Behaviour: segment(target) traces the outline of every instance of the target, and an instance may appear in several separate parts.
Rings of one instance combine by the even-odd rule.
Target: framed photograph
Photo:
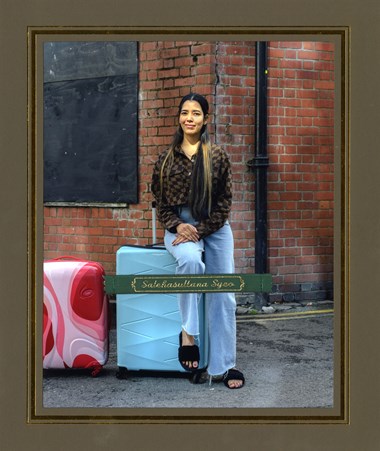
[[[99,409],[106,404],[105,416],[132,412],[140,417],[140,409],[157,407],[149,413],[160,417],[162,407],[178,408],[180,420],[190,419],[196,405],[198,417],[203,407],[204,417],[220,415],[215,409],[227,408],[220,417],[224,419],[250,409],[249,421],[264,420],[268,409],[270,419],[287,420],[301,414],[308,420],[347,421],[348,407],[346,396],[347,300],[343,267],[346,256],[347,242],[334,243],[334,233],[346,237],[347,197],[347,129],[348,97],[347,92],[348,30],[323,30],[316,36],[310,32],[271,35],[269,31],[230,29],[228,35],[218,35],[223,30],[206,30],[181,30],[178,36],[156,31],[153,37],[135,35],[136,30],[101,30],[71,29],[63,30],[30,28],[30,126],[36,133],[32,143],[31,172],[38,178],[38,161],[43,160],[44,237],[44,259],[59,258],[67,248],[80,258],[99,261],[110,273],[115,273],[116,252],[126,243],[144,245],[153,225],[146,221],[144,230],[139,234],[144,224],[127,218],[149,218],[152,198],[147,181],[151,177],[154,162],[169,143],[175,126],[175,102],[190,90],[205,93],[212,105],[208,127],[214,139],[230,154],[234,200],[229,222],[235,236],[235,272],[248,273],[259,267],[261,237],[251,240],[254,228],[252,210],[259,214],[258,206],[262,165],[255,166],[252,149],[264,148],[252,139],[260,133],[257,122],[267,121],[268,187],[267,202],[269,262],[275,283],[267,295],[277,308],[295,305],[310,307],[319,299],[334,309],[307,309],[309,321],[322,313],[329,325],[317,324],[314,345],[321,354],[308,355],[306,362],[329,361],[319,377],[316,370],[310,376],[305,367],[289,365],[301,358],[302,354],[284,357],[279,378],[298,378],[298,387],[307,387],[312,379],[321,379],[321,385],[309,391],[305,400],[294,398],[286,384],[272,396],[259,395],[260,387],[277,379],[278,364],[260,363],[260,353],[266,354],[265,347],[250,356],[252,376],[262,383],[246,383],[252,390],[244,402],[227,398],[223,391],[207,393],[216,399],[209,410],[211,400],[203,393],[203,399],[178,399],[176,403],[152,397],[151,401],[137,398],[130,380],[128,398],[113,405],[112,396],[121,386],[114,387],[109,381],[101,389],[103,404],[94,404],[72,389],[72,397],[61,404],[56,392],[70,390],[70,380],[63,375],[61,390],[56,377],[44,379],[42,406],[52,422],[51,409],[74,407],[76,416],[87,407]],[[35,311],[36,337],[42,333],[39,318],[54,317],[54,302],[44,297],[44,316],[38,302],[33,302],[29,311]],[[267,86],[267,113],[258,112],[260,85],[261,46],[266,48],[266,61],[262,70]],[[255,337],[247,316],[238,315],[238,338],[246,324],[245,333],[253,343],[267,342],[270,332]],[[302,343],[300,329],[301,321],[292,324],[299,338],[289,346],[312,347],[314,342]],[[33,344],[37,353],[33,360],[40,362],[42,338]],[[138,196],[123,199],[140,179]],[[62,326],[52,324],[50,338],[58,343],[60,335],[53,330]],[[123,361],[120,349],[124,344],[119,340],[117,353],[118,361]],[[117,338],[121,338],[125,325],[117,325]],[[101,244],[108,236],[113,245],[101,248]],[[136,146],[138,140],[139,164],[136,168]],[[122,221],[98,220],[120,216]],[[56,368],[45,359],[44,368]],[[32,373],[32,394],[37,385]],[[116,106],[122,114],[109,114]],[[123,166],[122,158],[135,166]],[[117,182],[114,187],[108,185],[108,180]],[[120,230],[120,239],[115,238],[115,231]],[[109,192],[116,193],[114,198],[107,197]],[[93,391],[102,382],[97,379]],[[166,385],[170,391],[175,382]],[[296,410],[290,414],[284,407]],[[290,298],[298,303],[284,302]],[[287,341],[283,331],[281,341]],[[257,370],[263,365],[263,375]],[[255,120],[251,117],[256,106]],[[129,229],[131,236],[123,235]],[[251,192],[251,202],[246,192]]]
[[[371,232],[377,220],[377,211],[369,206],[376,203],[375,169],[374,138],[376,111],[371,95],[375,79],[375,68],[367,74],[366,83],[357,82],[363,60],[373,67],[376,59],[368,56],[376,49],[375,19],[379,12],[370,4],[371,14],[351,5],[353,14],[334,6],[327,15],[320,6],[299,5],[300,17],[290,25],[290,12],[281,5],[275,5],[281,16],[239,1],[237,5],[253,15],[236,14],[236,5],[224,5],[232,15],[215,16],[215,6],[208,2],[202,6],[206,17],[215,18],[205,23],[190,12],[188,19],[150,5],[118,5],[125,18],[100,6],[89,15],[84,26],[72,13],[59,14],[60,6],[34,9],[24,4],[22,16],[15,23],[18,1],[10,7],[0,2],[10,22],[2,30],[2,59],[10,64],[3,70],[2,83],[9,98],[2,107],[1,135],[4,149],[12,147],[13,152],[4,152],[2,209],[9,212],[2,221],[4,248],[2,279],[4,290],[3,338],[2,391],[6,409],[1,409],[4,449],[23,449],[26,443],[33,449],[49,449],[58,439],[67,446],[70,428],[76,425],[77,438],[72,447],[79,449],[85,443],[96,449],[128,443],[138,449],[154,449],[157,445],[164,446],[172,435],[170,447],[180,446],[188,432],[196,444],[208,443],[208,449],[233,448],[238,440],[243,449],[252,449],[253,433],[257,449],[357,449],[358,444],[369,450],[376,449],[378,410],[374,360],[368,352],[377,332],[374,322],[376,307],[371,293],[376,292],[377,279],[369,275],[376,266],[376,235]],[[137,175],[139,164],[147,167],[154,162],[136,149],[143,143],[148,154],[155,144],[143,140],[136,122],[131,122],[131,153],[125,173],[117,172],[120,180],[132,174],[129,197],[121,200],[113,188],[114,197],[107,199],[102,189],[90,200],[91,186],[77,200],[68,189],[78,181],[70,181],[63,190],[57,185],[56,172],[66,164],[67,159],[59,161],[48,150],[57,147],[58,139],[72,153],[68,173],[75,175],[75,146],[71,147],[76,125],[69,111],[79,107],[74,98],[83,90],[81,82],[90,78],[125,77],[111,82],[129,86],[124,98],[130,109],[127,117],[141,120],[148,115],[137,93],[141,93],[124,73],[62,74],[53,79],[62,67],[59,55],[69,50],[83,55],[83,44],[93,52],[111,51],[113,63],[129,43],[135,44],[139,58],[139,84],[144,80],[141,69],[146,55],[159,47],[161,56],[172,47],[173,41],[178,49],[190,42],[208,47],[201,56],[216,58],[215,43],[238,56],[242,48],[254,48],[257,41],[267,43],[273,55],[284,60],[295,52],[323,53],[330,65],[319,66],[322,73],[332,72],[329,79],[322,77],[308,89],[323,90],[324,110],[330,105],[330,117],[320,115],[321,139],[314,141],[322,155],[331,152],[333,158],[316,160],[318,174],[332,168],[332,196],[312,198],[325,209],[333,204],[332,218],[322,217],[319,224],[333,221],[333,252],[330,256],[334,278],[328,286],[334,300],[333,313],[327,310],[330,338],[328,354],[332,358],[327,401],[316,402],[324,384],[305,376],[310,385],[298,385],[303,401],[315,390],[312,405],[269,399],[279,383],[295,388],[288,380],[271,379],[269,372],[267,382],[275,384],[261,405],[248,395],[264,389],[265,373],[258,373],[262,383],[250,392],[205,389],[205,404],[182,404],[180,400],[173,404],[117,405],[60,403],[58,392],[51,391],[49,407],[44,396],[49,387],[44,386],[42,361],[43,331],[43,260],[62,250],[44,244],[47,233],[53,235],[47,228],[46,216],[63,208],[99,208],[118,209],[115,204],[133,206],[150,199],[138,187],[148,179]],[[277,269],[272,302],[281,306],[291,290],[284,281],[288,279]],[[252,272],[254,255],[243,256],[245,234],[238,235],[239,264],[242,272]],[[104,112],[109,110],[106,95],[113,90],[105,82],[101,99],[89,89],[84,97],[105,105]],[[299,292],[291,299],[300,303],[306,290],[316,288],[308,278],[298,278]],[[268,86],[273,97],[290,98],[294,94],[280,83]],[[221,141],[227,129],[225,122],[217,123],[214,110],[214,135]],[[228,144],[236,169],[241,162],[232,137]],[[372,36],[364,50],[353,36],[354,32]],[[326,178],[313,179],[315,192],[327,191]],[[207,92],[208,78],[204,83],[204,93],[213,95],[216,106],[226,93]],[[52,191],[67,193],[67,198],[47,199],[45,189]],[[272,83],[278,69],[271,60],[267,67]],[[91,106],[79,116],[95,117],[98,113]],[[157,146],[162,149],[168,142],[169,132],[165,132]],[[280,153],[285,144],[280,140],[269,144]],[[78,124],[79,129],[94,133],[89,122]],[[223,77],[222,60],[214,59],[219,64],[218,81]],[[73,69],[76,60],[66,60],[65,69]],[[173,128],[174,112],[169,112],[168,128]],[[290,331],[282,330],[282,339],[291,340]],[[250,172],[248,155],[244,155],[245,171]],[[211,409],[207,399],[217,395],[217,400]],[[367,309],[359,305],[362,298],[369,299]],[[240,210],[236,204],[233,220],[238,221]],[[114,122],[107,128],[117,127],[117,114],[113,111]],[[145,245],[147,236],[141,236],[136,244]],[[85,242],[74,250],[86,253]],[[118,157],[113,154],[114,165],[104,171],[114,170]],[[179,94],[193,85],[189,86],[177,86]],[[291,123],[285,133],[292,137]],[[94,171],[100,169],[90,162],[89,167]],[[333,137],[328,143],[325,139],[327,132]],[[368,18],[369,25],[363,26],[363,17]],[[152,389],[159,391],[158,384],[152,383]],[[316,12],[310,21],[310,8]],[[67,216],[66,227],[73,227]],[[155,431],[157,438],[153,440],[150,431]],[[235,187],[239,189],[239,179],[235,178]],[[309,337],[311,348],[317,343]],[[269,215],[269,224],[277,218]],[[87,147],[84,139],[79,148]],[[57,123],[58,115],[65,119]]]

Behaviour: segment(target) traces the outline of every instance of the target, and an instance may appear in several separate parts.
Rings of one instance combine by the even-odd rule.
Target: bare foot
[[[194,337],[194,336],[187,334],[185,330],[183,328],[182,331],[182,346],[193,346],[195,342]],[[192,368],[197,369],[198,367],[198,362],[196,361],[183,361],[182,363],[189,368]]]
[[[240,371],[235,368],[232,368],[225,373],[224,378],[224,384],[229,387],[228,388],[232,389],[236,389],[241,388],[244,384],[245,380],[243,375]],[[233,379],[234,376],[239,378],[237,379]]]
[[[239,380],[231,380],[227,382],[229,383],[228,384],[229,388],[234,389],[239,388],[243,385],[243,381]]]

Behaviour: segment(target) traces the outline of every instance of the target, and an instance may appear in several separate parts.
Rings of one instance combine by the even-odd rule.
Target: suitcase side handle
[[[127,247],[144,249],[148,249],[161,248],[165,249],[165,245],[164,242],[159,242],[161,243],[149,244],[145,245],[129,244],[123,246],[123,247]]]

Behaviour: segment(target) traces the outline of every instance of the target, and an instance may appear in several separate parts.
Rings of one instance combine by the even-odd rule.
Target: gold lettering
[[[234,287],[234,283],[232,282],[224,281],[219,281],[219,279],[215,279],[212,281],[211,288],[223,289],[226,288],[230,288]]]

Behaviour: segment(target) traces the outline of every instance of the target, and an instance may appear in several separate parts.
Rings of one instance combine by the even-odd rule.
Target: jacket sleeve
[[[220,164],[216,180],[214,180],[215,186],[215,192],[213,196],[213,204],[210,217],[201,221],[196,227],[201,238],[211,234],[221,228],[227,220],[231,209],[232,201],[232,178],[230,161],[228,156],[223,150],[222,152]]]
[[[155,200],[156,204],[157,217],[163,227],[173,233],[176,233],[176,227],[182,222],[176,213],[176,209],[174,207],[167,204],[164,191],[161,196],[161,189],[160,174],[161,166],[163,159],[162,154],[157,161],[154,166],[152,177],[151,188],[152,193]]]

